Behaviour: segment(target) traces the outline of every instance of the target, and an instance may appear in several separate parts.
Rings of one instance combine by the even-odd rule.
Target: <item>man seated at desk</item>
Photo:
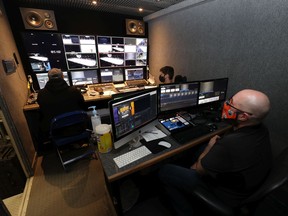
[[[164,184],[167,192],[178,215],[184,216],[185,215],[189,216],[193,215],[193,203],[187,200],[187,194],[189,197],[197,185],[202,185],[208,188],[210,192],[215,194],[221,201],[232,207],[236,207],[244,200],[256,191],[267,175],[272,165],[272,155],[268,130],[261,122],[269,112],[270,104],[268,97],[261,92],[247,89],[239,92],[233,96],[230,100],[225,102],[223,109],[223,117],[232,120],[234,128],[233,132],[227,134],[222,137],[216,136],[211,139],[194,164],[189,168],[172,165],[166,165],[160,170],[159,177]]]
[[[79,90],[72,86],[68,86],[64,78],[63,74],[61,70],[56,68],[52,68],[48,73],[49,80],[46,84],[44,88],[39,91],[37,101],[39,105],[40,109],[40,134],[39,132],[40,139],[40,143],[38,149],[38,151],[40,147],[40,152],[42,146],[44,142],[48,140],[50,125],[51,120],[57,115],[67,112],[78,110],[84,110],[85,108],[84,100],[83,96]]]

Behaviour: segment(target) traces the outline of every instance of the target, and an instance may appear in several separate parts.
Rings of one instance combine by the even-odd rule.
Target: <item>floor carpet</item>
[[[64,171],[55,152],[51,152],[38,158],[37,165],[27,208],[26,213],[27,216],[50,216],[54,215],[69,216],[80,216],[78,215],[93,216],[97,215],[106,216],[116,216],[114,208],[110,198],[109,198],[105,183],[104,176],[99,160],[91,159],[84,159],[70,165],[68,171]]]

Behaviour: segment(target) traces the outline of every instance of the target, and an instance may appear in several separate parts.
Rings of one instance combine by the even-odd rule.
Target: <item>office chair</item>
[[[75,161],[85,157],[92,156],[96,157],[94,148],[89,142],[91,131],[87,129],[90,119],[85,111],[71,111],[73,112],[68,112],[57,116],[52,119],[50,127],[50,138],[56,149],[62,165],[65,171],[67,165]]]
[[[288,182],[288,148],[284,149],[280,155],[274,160],[272,169],[264,182],[257,191],[248,198],[242,202],[242,204],[237,208],[233,208],[228,206],[222,202],[213,194],[203,187],[197,187],[193,193],[193,198],[201,202],[206,207],[214,213],[213,215],[233,216],[252,215],[257,208],[257,205],[260,204],[263,199],[269,194],[276,189],[279,188]]]

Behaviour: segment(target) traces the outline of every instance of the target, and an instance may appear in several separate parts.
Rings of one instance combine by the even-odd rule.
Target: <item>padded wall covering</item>
[[[288,1],[252,0],[231,1],[227,0],[212,0],[183,9],[148,21],[150,45],[150,69],[158,81],[159,69],[164,65],[174,66],[176,74],[185,74],[189,80],[205,79],[223,77],[229,77],[229,89],[228,96],[232,95],[240,89],[251,88],[260,90],[268,94],[271,100],[272,106],[271,112],[266,121],[273,135],[273,146],[277,148],[276,152],[288,145],[283,140],[287,140],[288,104],[286,96],[288,89],[288,51],[287,47],[288,41],[288,30],[287,26],[288,14]]]

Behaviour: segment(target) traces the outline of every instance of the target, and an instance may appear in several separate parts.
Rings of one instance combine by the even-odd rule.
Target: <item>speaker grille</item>
[[[25,29],[47,30],[57,30],[57,27],[55,18],[54,11],[50,10],[46,10],[29,8],[20,8],[21,13],[23,22],[25,27]]]
[[[139,20],[130,19],[126,19],[126,34],[129,35],[145,35],[145,23],[143,21]]]

